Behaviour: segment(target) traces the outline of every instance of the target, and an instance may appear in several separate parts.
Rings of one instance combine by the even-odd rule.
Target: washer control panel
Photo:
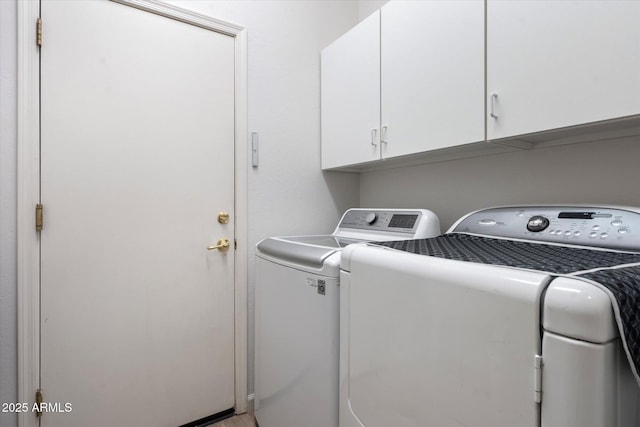
[[[472,233],[481,235],[522,239],[629,250],[640,250],[640,208],[596,207],[588,206],[530,207],[509,207],[493,208],[475,212],[464,217],[451,228],[449,232]]]

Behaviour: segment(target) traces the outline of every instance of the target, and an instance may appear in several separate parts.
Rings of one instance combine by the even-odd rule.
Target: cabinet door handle
[[[381,143],[386,144],[388,143],[387,136],[388,127],[387,125],[383,125],[381,129],[381,137],[380,139]]]
[[[498,94],[494,92],[490,94],[491,100],[491,107],[490,116],[495,119],[498,119],[498,116],[496,108],[496,104],[498,96]]]
[[[371,131],[371,145],[376,146],[377,146],[377,142],[376,138],[377,130],[376,128],[372,128]]]

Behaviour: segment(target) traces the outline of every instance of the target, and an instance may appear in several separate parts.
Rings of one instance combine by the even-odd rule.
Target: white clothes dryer
[[[340,427],[640,427],[639,385],[640,350],[640,211],[636,208],[579,206],[490,208],[463,216],[444,236],[428,239],[353,245],[341,253]]]
[[[342,217],[332,235],[322,235],[267,238],[257,244],[255,293],[256,297],[255,332],[255,414],[260,427],[337,427],[338,423],[339,301],[339,272],[340,250],[349,244],[366,241],[400,240],[440,235],[439,219],[432,211],[421,209],[349,209]]]

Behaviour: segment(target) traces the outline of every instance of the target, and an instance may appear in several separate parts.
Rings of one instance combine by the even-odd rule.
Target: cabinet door
[[[378,10],[321,52],[321,60],[322,168],[327,169],[380,159],[379,138],[380,106],[380,14]]]
[[[529,0],[513,1],[487,0],[487,139],[495,139],[632,115],[640,113],[640,1],[545,1]]]
[[[484,4],[483,0],[450,1],[391,1],[381,8],[381,71],[382,139],[382,157],[392,157],[476,142],[484,140]]]

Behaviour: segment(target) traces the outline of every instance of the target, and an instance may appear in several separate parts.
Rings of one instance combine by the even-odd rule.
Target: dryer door
[[[540,347],[539,314],[538,304],[541,293],[549,279],[545,274],[494,266],[442,259],[362,246],[350,253],[350,280],[343,283],[350,297],[340,325],[348,330],[349,338],[348,350],[340,351],[348,369],[348,402],[340,406],[350,408],[348,417],[356,418],[367,427],[416,427],[421,426],[456,427],[463,425],[470,427],[505,426],[532,427],[539,425],[539,405],[535,402],[534,383],[534,358]]]

